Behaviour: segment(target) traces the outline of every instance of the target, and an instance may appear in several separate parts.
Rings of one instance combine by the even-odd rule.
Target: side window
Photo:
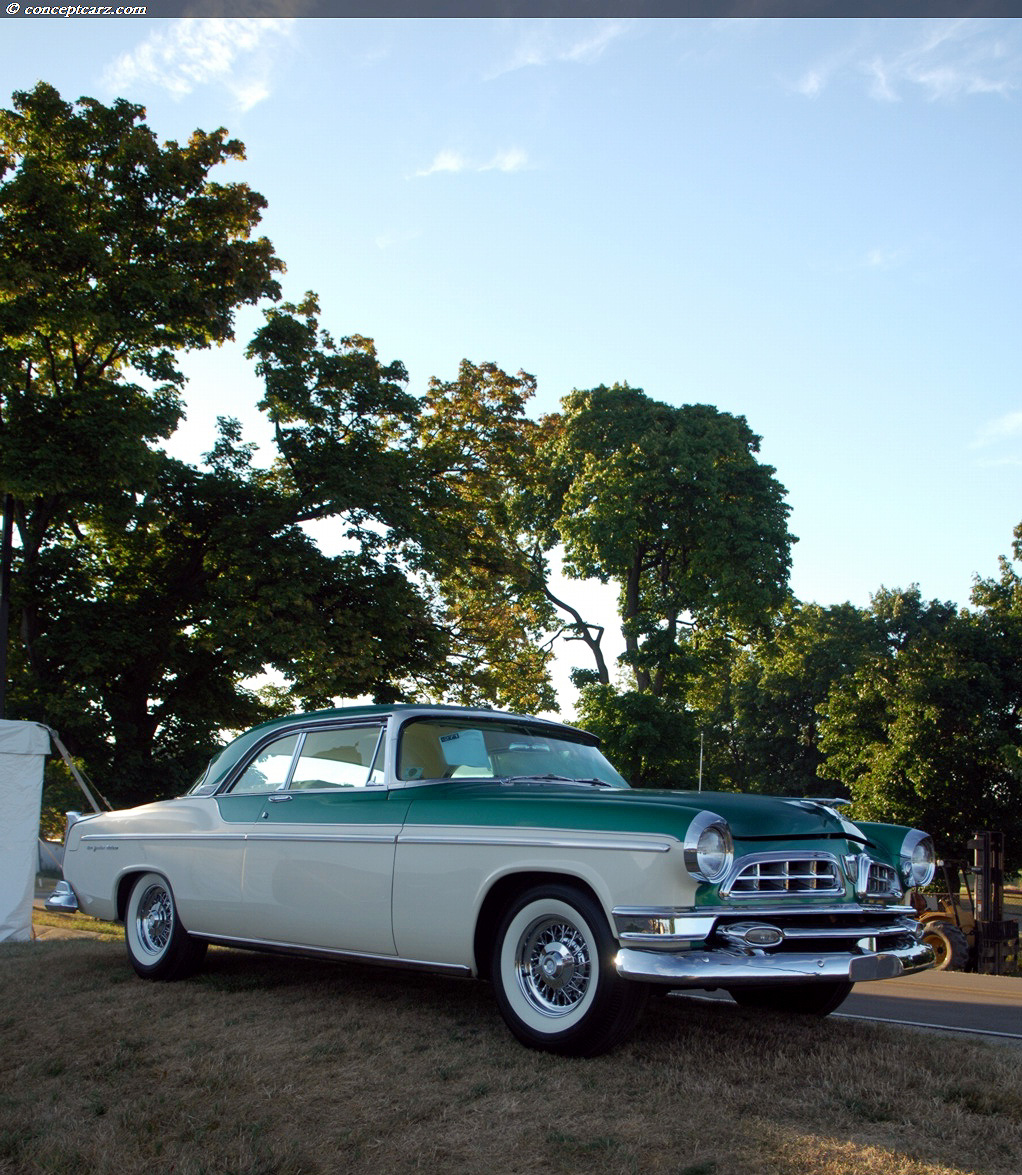
[[[277,790],[286,785],[290,768],[299,739],[298,734],[293,734],[272,743],[261,751],[252,761],[231,789],[233,793],[248,792],[265,792]]]
[[[307,733],[291,782],[291,789],[314,789],[363,786],[383,783],[381,725],[363,727],[344,727]]]

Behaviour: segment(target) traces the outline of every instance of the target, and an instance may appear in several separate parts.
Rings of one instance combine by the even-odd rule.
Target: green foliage
[[[555,625],[553,610],[544,590],[546,568],[535,544],[527,497],[531,487],[537,426],[525,416],[526,405],[535,392],[535,379],[523,371],[512,377],[492,363],[477,365],[462,361],[456,381],[431,380],[421,406],[418,434],[431,502],[423,562],[430,572],[437,612],[448,641],[445,663],[422,682],[434,696],[464,704],[496,703],[519,712],[554,709],[557,703],[549,678],[550,649],[543,638]]]
[[[193,494],[176,467],[153,445],[171,435],[180,417],[178,352],[231,338],[235,307],[279,293],[275,274],[283,267],[265,238],[252,239],[265,201],[242,184],[217,185],[207,178],[212,167],[243,157],[243,147],[222,131],[195,133],[187,145],[158,144],[139,107],[119,100],[109,107],[87,97],[72,106],[42,82],[0,115],[0,490],[12,496],[18,543],[12,614],[22,641],[12,653],[12,713],[45,720],[66,734],[74,750],[98,750],[101,764],[110,762],[119,737],[124,790],[159,790],[142,747],[154,724],[147,710],[152,676],[137,673],[140,649],[153,642],[174,662],[173,644],[159,622],[168,605],[158,594],[187,576],[194,549],[179,550],[154,535],[187,524],[159,513],[176,511]],[[194,734],[187,715],[173,719]]]
[[[606,684],[590,684],[582,689],[577,709],[578,724],[600,737],[605,755],[634,787],[696,788],[698,779],[698,735],[692,713],[668,700],[635,690],[619,691]]]
[[[574,392],[564,399],[562,413],[545,421],[539,464],[543,498],[539,512],[548,545],[563,542],[567,575],[617,583],[627,663],[639,692],[678,697],[685,679],[677,671],[683,630],[721,624],[742,633],[759,630],[783,599],[790,565],[790,544],[783,487],[773,478],[773,469],[757,461],[759,440],[744,420],[706,405],[669,406],[623,384]]]
[[[848,787],[858,817],[915,825],[933,833],[941,853],[951,857],[964,856],[967,839],[979,828],[1004,830],[1013,862],[1022,854],[1022,732],[1018,729],[1022,700],[1022,617],[993,605],[998,592],[991,592],[990,606],[974,614],[937,601],[923,603],[917,588],[904,592],[882,591],[873,598],[872,613],[886,636],[884,647],[868,656],[855,672],[835,682],[827,699],[820,741],[830,771]]]
[[[318,325],[316,299],[270,311],[250,350],[267,384],[263,406],[275,424],[279,457],[268,469],[258,469],[235,421],[224,421],[204,469],[186,466],[153,447],[173,432],[180,414],[178,352],[230,338],[235,307],[279,294],[275,273],[283,268],[266,239],[252,239],[265,201],[242,184],[215,184],[207,176],[217,164],[243,158],[243,147],[223,132],[196,132],[187,145],[158,145],[138,106],[82,99],[75,108],[42,84],[0,115],[0,489],[13,494],[18,533],[14,610],[22,640],[12,654],[12,712],[53,724],[114,802],[125,803],[182,790],[223,730],[247,726],[287,707],[323,705],[338,696],[404,697],[409,677],[442,659],[443,646],[427,600],[410,579],[401,555],[422,528],[422,486],[414,430],[417,408],[401,364],[381,365],[370,340],[356,337],[335,343]],[[345,553],[327,559],[301,528],[304,521],[335,517],[348,529]],[[244,683],[269,667],[284,675],[287,691],[257,692]]]
[[[231,337],[234,307],[279,292],[274,273],[282,268],[266,238],[250,239],[265,201],[242,184],[216,185],[206,175],[215,165],[243,157],[243,147],[223,132],[196,132],[184,148],[173,142],[160,147],[142,119],[144,109],[118,99],[110,108],[88,97],[73,107],[42,82],[33,91],[15,93],[13,110],[0,111],[0,378],[2,441],[0,483],[19,500],[19,525],[26,548],[38,549],[68,512],[62,496],[95,501],[115,487],[130,487],[147,476],[153,461],[149,443],[169,436],[180,417],[178,350],[204,347]]]
[[[821,713],[832,686],[854,671],[865,658],[882,646],[883,633],[873,617],[848,603],[827,608],[790,599],[782,606],[766,636],[748,645],[739,644],[718,631],[701,635],[694,648],[699,659],[688,698],[706,735],[704,777],[728,789],[791,795],[840,795],[846,790],[830,769],[819,744]]]

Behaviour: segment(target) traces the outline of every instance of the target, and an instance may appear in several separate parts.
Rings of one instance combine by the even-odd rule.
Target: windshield
[[[186,795],[201,795],[210,794],[215,790],[220,780],[212,778],[213,769],[221,758],[226,748],[221,748],[212,758],[202,773],[187,791]]]
[[[398,757],[398,778],[402,781],[447,779],[550,779],[596,783],[621,788],[629,786],[587,736],[579,732],[520,721],[502,720],[463,722],[448,720],[421,719],[408,722],[402,729]]]

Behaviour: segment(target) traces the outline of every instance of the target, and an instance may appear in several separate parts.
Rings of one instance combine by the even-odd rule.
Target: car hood
[[[807,838],[850,838],[865,842],[865,835],[831,808],[817,801],[734,793],[604,788],[587,785],[536,780],[508,782],[470,782],[434,785],[423,789],[412,799],[407,818],[409,824],[432,822],[472,823],[666,833],[683,839],[693,816],[706,810],[726,819],[736,840],[754,841],[796,837]]]

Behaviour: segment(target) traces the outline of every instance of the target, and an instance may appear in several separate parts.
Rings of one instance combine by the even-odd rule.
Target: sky
[[[991,20],[428,20],[7,20],[0,101],[45,79],[70,101],[82,95],[139,102],[161,141],[223,126],[247,145],[247,160],[218,170],[220,181],[244,180],[269,201],[261,227],[287,265],[285,297],[316,290],[330,332],[371,336],[383,360],[401,359],[417,392],[434,376],[452,380],[463,358],[537,376],[533,415],[554,410],[570,390],[624,381],[669,404],[706,403],[747,418],[787,495],[794,546],[791,587],[800,600],[865,605],[877,589],[918,586],[924,596],[967,605],[975,576],[994,576],[1022,517],[1022,333],[1019,323],[1022,260],[1022,22]],[[188,418],[173,447],[193,461],[211,447],[216,415],[240,416],[252,440],[268,435],[255,407],[261,388],[242,352],[262,316],[255,308],[238,315],[237,344],[186,358]]]

